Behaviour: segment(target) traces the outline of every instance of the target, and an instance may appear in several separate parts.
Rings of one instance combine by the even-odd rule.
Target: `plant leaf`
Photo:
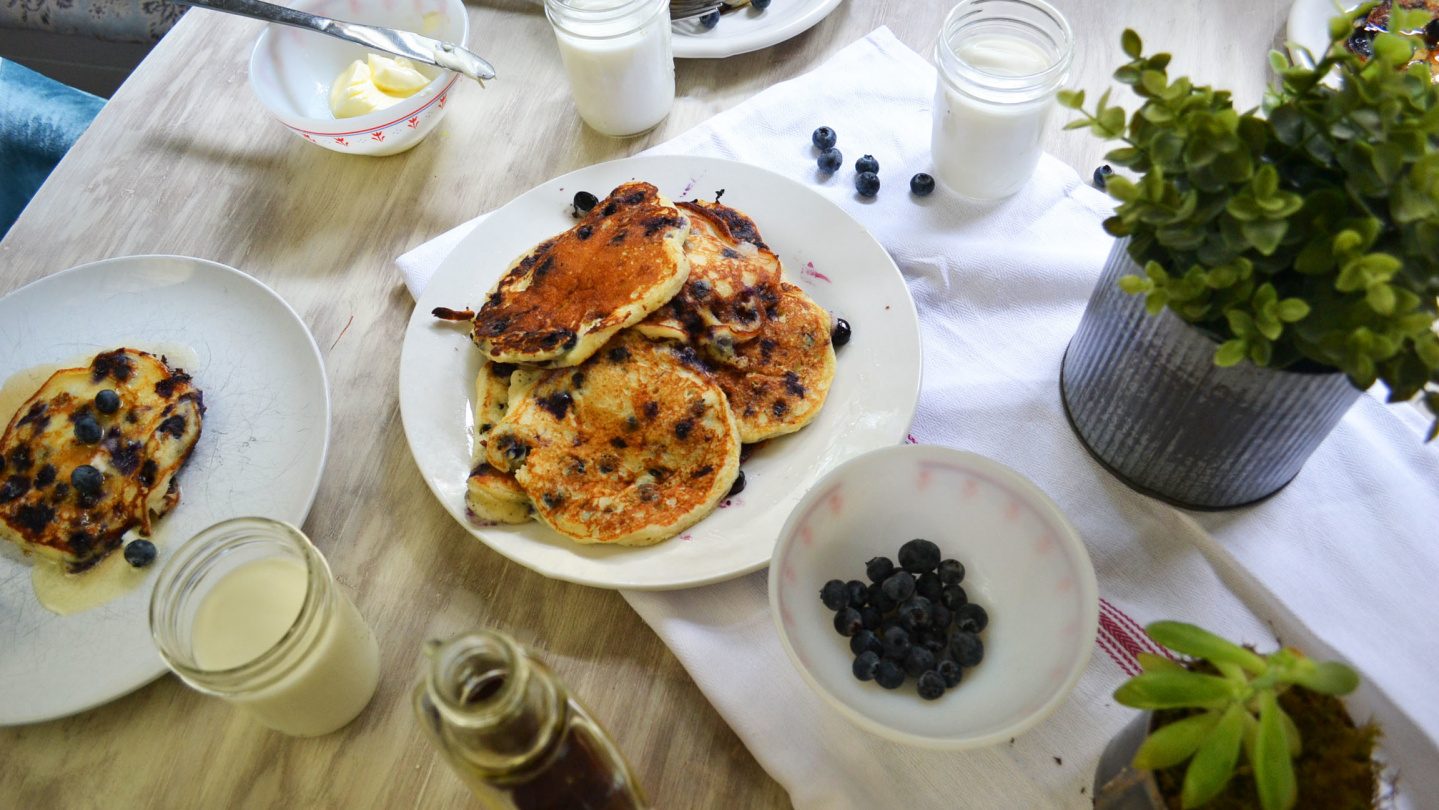
[[[1138,34],[1132,29],[1126,29],[1122,32],[1121,39],[1121,44],[1124,53],[1132,59],[1136,59],[1140,57],[1142,52],[1142,42]]]
[[[1183,808],[1194,808],[1208,802],[1221,792],[1232,776],[1238,759],[1243,735],[1245,709],[1237,703],[1228,707],[1210,734],[1197,749],[1186,771],[1181,793],[1181,800]]]
[[[1194,625],[1176,621],[1160,621],[1149,624],[1145,629],[1153,639],[1167,647],[1183,654],[1215,662],[1223,661],[1235,664],[1252,675],[1264,674],[1269,667],[1262,657],[1242,647]]]
[[[1209,711],[1167,724],[1151,733],[1137,750],[1132,764],[1134,768],[1142,770],[1158,770],[1176,765],[1190,758],[1200,746],[1220,720],[1221,714],[1216,711]]]
[[[1236,338],[1223,342],[1215,353],[1215,365],[1222,367],[1227,367],[1235,365],[1245,358],[1246,352],[1246,345],[1244,341]]]
[[[1176,661],[1164,656],[1146,652],[1141,652],[1136,657],[1142,669],[1147,672],[1162,671],[1185,671],[1183,666]]]
[[[1280,717],[1282,712],[1272,691],[1266,691],[1260,695],[1259,727],[1255,739],[1252,764],[1261,806],[1266,810],[1289,810],[1297,801],[1297,788],[1284,724]]]
[[[1341,695],[1348,694],[1358,687],[1360,680],[1358,674],[1350,667],[1340,662],[1329,661],[1316,664],[1313,668],[1304,667],[1292,676],[1293,682],[1312,691],[1332,695]]]
[[[1186,671],[1172,671],[1143,672],[1124,683],[1113,693],[1116,701],[1132,708],[1149,710],[1193,707],[1198,708],[1216,708],[1236,699],[1236,692],[1233,683],[1219,677]]]

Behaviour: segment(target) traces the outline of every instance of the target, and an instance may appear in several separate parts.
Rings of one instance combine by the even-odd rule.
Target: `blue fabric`
[[[103,99],[60,83],[8,60],[0,59],[0,238],[4,235],[55,166],[84,131],[105,103]]]

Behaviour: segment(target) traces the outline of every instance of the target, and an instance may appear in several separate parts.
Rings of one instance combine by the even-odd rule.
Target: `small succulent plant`
[[[1184,808],[1198,807],[1220,795],[1233,776],[1242,750],[1251,767],[1263,810],[1286,810],[1296,805],[1297,788],[1292,759],[1300,755],[1301,743],[1296,725],[1277,702],[1281,692],[1294,687],[1335,696],[1352,692],[1360,681],[1354,670],[1339,662],[1316,662],[1287,647],[1264,657],[1191,624],[1161,620],[1145,628],[1159,644],[1208,664],[1217,675],[1158,655],[1141,654],[1142,673],[1125,682],[1113,695],[1120,704],[1147,711],[1189,710],[1193,713],[1155,729],[1138,749],[1133,764],[1139,770],[1160,770],[1188,762],[1180,797]]]

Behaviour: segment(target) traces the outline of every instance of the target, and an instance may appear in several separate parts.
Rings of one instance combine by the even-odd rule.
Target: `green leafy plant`
[[[1298,728],[1277,702],[1280,693],[1293,686],[1329,695],[1344,695],[1356,689],[1360,678],[1350,667],[1338,662],[1318,663],[1287,647],[1264,657],[1188,623],[1161,621],[1145,628],[1151,637],[1168,648],[1208,663],[1217,674],[1211,674],[1162,656],[1145,653],[1139,656],[1143,671],[1120,686],[1113,696],[1120,704],[1143,710],[1194,710],[1190,715],[1155,729],[1138,749],[1133,764],[1136,769],[1159,770],[1187,762],[1180,799],[1185,808],[1199,807],[1222,793],[1234,773],[1242,751],[1251,766],[1263,810],[1288,810],[1298,799],[1292,759],[1302,752]]]
[[[1439,336],[1435,332],[1439,274],[1439,86],[1431,81],[1427,64],[1406,65],[1418,41],[1413,36],[1377,34],[1366,62],[1342,46],[1373,2],[1331,22],[1332,47],[1306,68],[1276,52],[1269,55],[1278,79],[1261,108],[1239,111],[1228,92],[1168,75],[1169,54],[1144,55],[1139,35],[1124,30],[1121,45],[1129,60],[1113,73],[1143,101],[1132,114],[1111,103],[1109,90],[1086,112],[1084,91],[1062,91],[1060,103],[1082,114],[1067,126],[1124,143],[1105,159],[1134,173],[1134,180],[1116,173],[1105,185],[1119,205],[1104,225],[1111,235],[1130,238],[1129,252],[1144,273],[1121,278],[1121,289],[1144,296],[1151,315],[1166,307],[1216,339],[1219,366],[1243,362],[1286,369],[1313,364],[1343,371],[1361,389],[1383,380],[1393,402],[1420,396],[1436,420],[1427,438],[1439,436]],[[1391,22],[1393,30],[1421,30],[1428,17],[1395,5]]]

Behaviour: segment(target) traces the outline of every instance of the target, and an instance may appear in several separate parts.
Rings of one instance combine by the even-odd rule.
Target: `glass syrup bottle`
[[[648,806],[634,774],[611,738],[543,663],[533,658],[511,638],[499,632],[479,631],[446,642],[426,641],[426,671],[413,692],[413,706],[428,736],[485,807],[497,810],[642,810]]]

